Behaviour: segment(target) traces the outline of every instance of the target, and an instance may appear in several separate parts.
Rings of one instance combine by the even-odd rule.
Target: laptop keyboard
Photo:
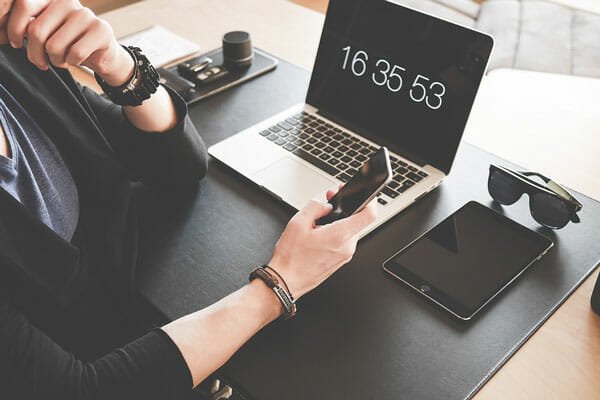
[[[310,163],[343,182],[347,182],[379,147],[373,146],[357,137],[351,135],[314,115],[304,112],[300,112],[260,132],[261,136]],[[388,197],[394,199],[429,175],[417,167],[409,164],[390,154],[391,165],[394,175],[392,181],[381,191]],[[383,205],[388,204],[386,200],[379,197],[378,202]]]

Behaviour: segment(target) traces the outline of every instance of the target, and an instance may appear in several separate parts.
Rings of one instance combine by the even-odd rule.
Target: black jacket
[[[206,148],[188,117],[185,102],[172,93],[179,116],[179,124],[167,133],[142,133],[129,123],[119,107],[77,84],[66,70],[54,69],[44,72],[30,64],[23,51],[0,45],[0,81],[27,111],[57,147],[72,175],[78,191],[80,206],[79,224],[70,244],[48,228],[8,194],[0,188],[0,398],[49,398],[53,399],[122,398],[173,398],[173,394],[190,389],[191,379],[180,354],[175,346],[162,331],[155,331],[95,361],[82,362],[54,342],[28,319],[27,311],[49,302],[65,307],[71,307],[89,287],[91,281],[98,278],[120,299],[125,300],[132,295],[137,251],[137,228],[135,208],[131,193],[131,183],[137,181],[171,192],[193,186],[204,176],[207,166]]]

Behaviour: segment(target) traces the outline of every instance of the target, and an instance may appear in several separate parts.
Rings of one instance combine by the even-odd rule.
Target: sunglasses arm
[[[533,172],[525,171],[519,171],[520,174],[527,176],[536,176],[540,178],[545,182],[547,187],[554,192],[565,199],[571,202],[576,205],[576,210],[578,211],[582,208],[582,204],[569,193],[563,186],[547,177],[541,174]],[[572,221],[575,222],[580,222],[578,221]]]
[[[547,184],[552,181],[551,180],[551,179],[539,173],[527,171],[516,171],[517,173],[528,177],[533,176],[539,177],[540,178]]]
[[[571,202],[575,204],[576,206],[577,211],[578,211],[582,208],[582,204],[576,199],[562,186],[556,182],[551,180],[547,183],[547,187],[566,199]]]

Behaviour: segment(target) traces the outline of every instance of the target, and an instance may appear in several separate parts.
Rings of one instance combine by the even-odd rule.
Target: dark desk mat
[[[450,177],[439,188],[361,241],[355,259],[321,287],[301,300],[297,318],[291,321],[273,324],[253,339],[224,367],[223,372],[240,384],[257,400],[356,399],[460,399],[470,397],[527,339],[592,271],[600,259],[597,235],[600,230],[600,204],[582,195],[577,195],[584,205],[579,225],[571,225],[556,233],[540,229],[555,242],[555,247],[471,322],[458,321],[382,272],[381,265],[386,258],[470,200],[492,206],[485,188],[489,163],[510,164],[471,145],[463,144]],[[138,277],[140,293],[170,320],[208,305],[243,285],[251,267],[269,260],[272,247],[293,211],[272,198],[222,165],[211,161],[209,174],[193,197],[174,206],[152,202],[146,204],[140,269]],[[303,99],[309,77],[308,72],[282,61],[277,70],[231,91],[216,96],[193,107],[190,113],[206,142],[210,145]],[[508,216],[533,229],[539,229],[529,215],[527,202],[524,197],[519,203],[504,210]]]

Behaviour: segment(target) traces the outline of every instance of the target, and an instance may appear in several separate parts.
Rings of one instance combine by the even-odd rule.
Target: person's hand
[[[7,24],[10,11],[12,6],[13,0],[0,0],[0,45],[3,45],[9,43],[8,37],[6,29],[7,29]]]
[[[13,0],[0,0],[0,45],[7,44],[8,40],[6,29],[9,14],[12,4]]]
[[[360,232],[376,220],[377,210],[373,202],[360,212],[348,218],[340,220],[324,226],[316,226],[315,221],[331,212],[331,205],[313,200],[290,220],[275,248],[271,261],[269,265],[281,275],[289,287],[291,293],[295,298],[299,298],[319,285],[353,257],[359,237]],[[335,193],[330,191],[326,196],[329,200]]]
[[[45,70],[52,64],[57,67],[65,68],[70,65],[83,65],[93,70],[111,86],[119,86],[128,80],[133,73],[134,65],[133,60],[127,52],[119,45],[109,24],[95,16],[93,12],[75,0],[0,0],[0,44],[10,43],[15,48],[23,47],[27,38],[27,58],[40,69]]]

